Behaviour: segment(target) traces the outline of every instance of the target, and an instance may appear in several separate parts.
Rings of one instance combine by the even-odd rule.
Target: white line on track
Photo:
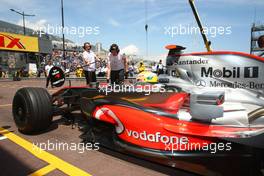
[[[0,141],[6,139],[8,138],[5,136],[0,136]]]
[[[12,106],[12,104],[2,104],[4,105],[0,105],[0,107],[5,107]]]

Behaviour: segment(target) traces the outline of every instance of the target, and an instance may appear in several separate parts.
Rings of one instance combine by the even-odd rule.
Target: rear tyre
[[[26,134],[30,134],[43,131],[49,127],[52,121],[52,103],[50,94],[48,93],[46,89],[40,88],[34,88],[29,87],[27,88],[22,88],[17,91],[13,99],[12,111],[13,113],[14,120],[19,131]]]

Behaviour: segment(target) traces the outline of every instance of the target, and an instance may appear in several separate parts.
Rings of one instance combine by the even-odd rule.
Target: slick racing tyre
[[[39,132],[48,128],[50,125],[52,121],[52,106],[51,97],[47,91],[45,89],[41,88],[33,88],[27,87],[29,88],[22,88],[17,91],[13,99],[12,109],[14,120],[20,132],[27,134],[31,134],[34,133]]]

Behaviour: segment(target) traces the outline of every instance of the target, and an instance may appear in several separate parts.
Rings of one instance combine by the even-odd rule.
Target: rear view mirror
[[[223,117],[224,111],[222,106],[217,106],[224,103],[224,92],[206,92],[208,93],[200,94],[192,94],[190,100],[190,113],[191,115],[194,119],[203,121],[210,122],[214,119],[218,118]]]

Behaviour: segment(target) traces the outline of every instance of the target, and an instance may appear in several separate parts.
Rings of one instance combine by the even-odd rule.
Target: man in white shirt
[[[48,88],[50,80],[50,76],[49,73],[50,71],[53,67],[52,61],[50,60],[49,60],[47,65],[45,67],[46,83],[46,88]]]
[[[117,44],[112,44],[110,47],[110,52],[108,56],[108,62],[107,66],[108,70],[108,75],[107,77],[111,79],[111,84],[117,83],[115,84],[121,84],[124,82],[125,72],[126,70],[127,72],[127,62],[126,57],[125,57],[119,53],[119,48]]]
[[[92,82],[96,82],[96,72],[95,74],[96,68],[96,56],[94,52],[92,51],[91,50],[91,44],[89,42],[85,42],[83,47],[84,49],[83,55],[83,59],[85,66],[83,68],[86,80],[86,84],[88,85]]]

